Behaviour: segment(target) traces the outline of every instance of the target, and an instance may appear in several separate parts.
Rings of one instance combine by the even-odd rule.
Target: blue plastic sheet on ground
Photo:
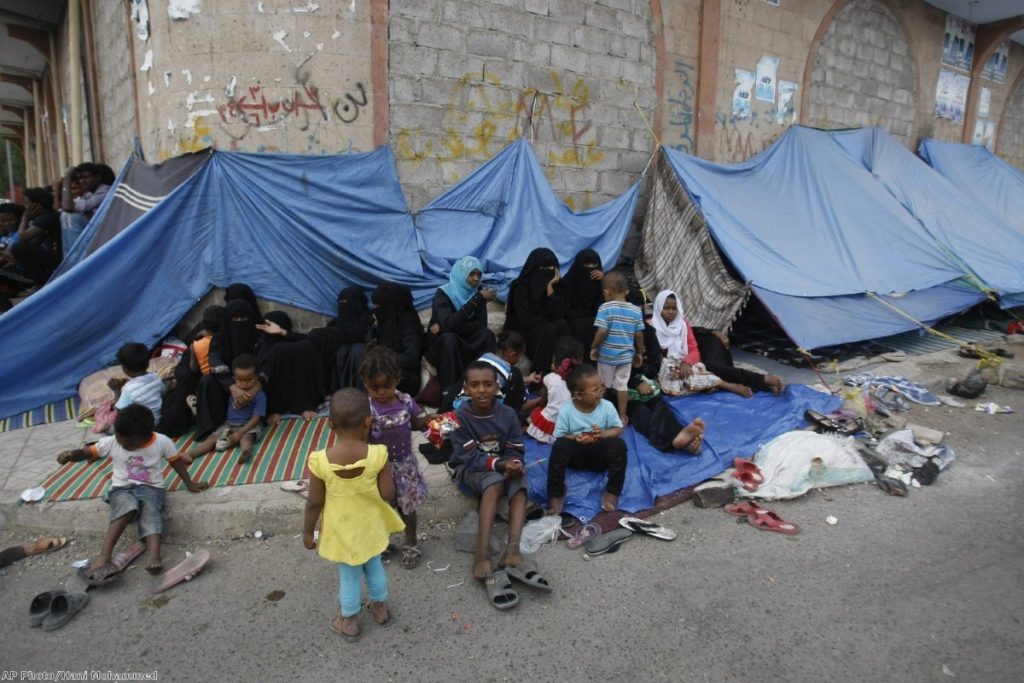
[[[926,139],[920,143],[919,154],[929,165],[968,195],[980,206],[997,213],[1014,229],[1024,234],[1024,173],[982,146],[938,141],[933,139]]]
[[[512,144],[455,186],[431,202],[415,216],[425,254],[433,269],[447,273],[453,263],[463,256],[472,255],[480,260],[488,280],[504,295],[507,283],[517,276],[531,249],[548,246],[558,255],[564,273],[580,249],[591,248],[599,253],[606,270],[614,267],[630,226],[639,191],[639,182],[614,200],[590,210],[575,212],[554,194],[529,144],[521,139]]]
[[[842,400],[802,385],[791,385],[778,397],[762,391],[749,399],[725,392],[667,399],[683,425],[700,416],[708,426],[704,444],[698,457],[679,453],[662,453],[630,427],[623,433],[630,453],[624,489],[619,501],[619,509],[630,513],[652,508],[656,498],[699,483],[728,469],[734,457],[750,457],[765,443],[785,432],[806,427],[803,415],[809,408],[827,414],[840,406]],[[607,479],[607,473],[567,470],[567,489],[564,510],[586,522],[600,511],[600,501]],[[547,504],[547,469],[550,447],[526,437],[527,474],[530,498],[542,506]]]

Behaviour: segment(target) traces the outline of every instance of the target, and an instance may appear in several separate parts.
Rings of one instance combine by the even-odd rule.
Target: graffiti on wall
[[[395,152],[399,159],[416,162],[430,161],[486,160],[491,158],[510,142],[520,137],[553,143],[548,152],[549,165],[585,168],[598,164],[605,156],[598,148],[596,132],[590,116],[592,104],[589,87],[583,78],[578,78],[570,85],[564,82],[558,72],[551,70],[551,86],[546,89],[528,87],[518,90],[507,87],[499,77],[491,73],[467,73],[455,82],[449,95],[441,131],[404,128],[395,134]],[[449,181],[459,179],[451,175]]]
[[[775,123],[774,111],[762,112],[755,110],[745,117],[739,118],[729,113],[715,112],[715,138],[717,142],[716,159],[720,161],[733,162],[742,162],[769,147],[786,130]]]
[[[678,79],[678,89],[675,94],[668,97],[667,117],[668,125],[671,129],[671,135],[666,137],[666,144],[679,151],[692,154],[694,150],[693,132],[692,128],[694,119],[693,106],[696,98],[695,91],[696,70],[695,65],[683,59],[676,59],[673,73]]]

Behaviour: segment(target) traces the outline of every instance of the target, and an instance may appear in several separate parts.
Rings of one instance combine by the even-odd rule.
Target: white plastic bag
[[[530,554],[537,552],[544,544],[553,542],[561,536],[561,517],[557,515],[549,515],[528,523],[524,526],[521,538],[520,547],[521,553]]]

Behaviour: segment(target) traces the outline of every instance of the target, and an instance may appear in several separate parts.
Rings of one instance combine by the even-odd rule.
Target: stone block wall
[[[997,141],[996,153],[1019,168],[1024,169],[1024,81],[1020,81],[1009,100],[1003,116]]]
[[[622,193],[638,179],[655,145],[643,117],[651,118],[655,102],[655,61],[649,0],[391,0],[389,12],[390,139],[395,150],[399,175],[411,207],[419,208],[479,167],[520,135],[529,139],[557,194],[576,210],[598,205]]]
[[[135,120],[136,110],[132,82],[130,44],[127,34],[130,29],[127,13],[122,3],[116,2],[91,2],[96,53],[97,75],[100,111],[103,128],[103,138],[104,162],[117,172],[130,156],[132,151],[132,140],[135,135]]]
[[[662,143],[677,150],[692,154],[696,151],[697,103],[697,91],[699,68],[700,22],[700,0],[668,0],[661,3],[662,15],[662,43],[664,47],[664,58],[656,66],[662,71],[663,89],[661,102],[662,112],[659,135]]]

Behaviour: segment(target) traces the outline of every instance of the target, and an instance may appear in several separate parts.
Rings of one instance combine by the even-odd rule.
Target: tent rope
[[[655,143],[655,149],[661,145],[659,138],[653,129],[643,109],[634,100],[633,104],[639,113],[652,138]]]
[[[801,347],[797,347],[797,352],[800,353],[811,368],[821,381],[822,384],[828,389],[829,393],[834,395],[838,393],[839,390],[833,390],[830,385],[814,362],[809,352],[805,349]],[[837,362],[836,367],[838,376],[838,364]]]

